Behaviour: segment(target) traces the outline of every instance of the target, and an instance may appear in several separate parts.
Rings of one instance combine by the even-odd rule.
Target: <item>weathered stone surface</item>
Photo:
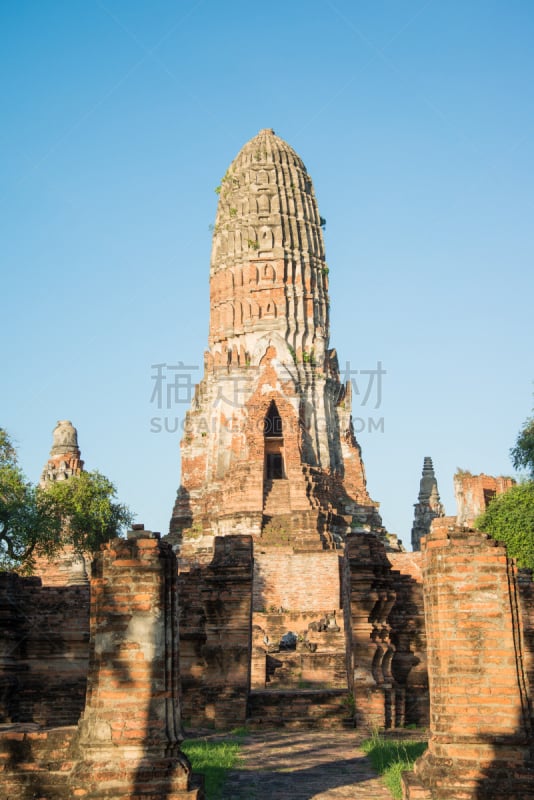
[[[254,729],[262,726],[279,729],[289,728],[296,729],[314,728],[318,729],[354,727],[353,706],[346,690],[334,689],[310,689],[294,690],[280,689],[276,691],[254,691],[250,694],[247,725]]]
[[[76,727],[43,728],[34,724],[19,724],[17,725],[0,725],[0,782],[1,796],[6,800],[70,800],[72,795],[69,783],[70,773],[73,766],[73,742],[76,732]]]

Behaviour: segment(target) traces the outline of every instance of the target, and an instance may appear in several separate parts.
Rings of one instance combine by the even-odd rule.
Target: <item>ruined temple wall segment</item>
[[[250,673],[253,565],[251,536],[228,536],[216,538],[212,561],[203,567],[190,565],[180,570],[178,582],[180,603],[180,656],[183,716],[193,726],[206,724],[221,728],[245,723],[247,715],[247,700],[250,687]]]
[[[180,714],[180,688],[178,654],[178,613],[177,564],[171,547],[159,540],[159,536],[137,526],[125,539],[114,539],[102,548],[93,565],[91,585],[91,645],[86,705],[79,723],[76,741],[78,760],[70,780],[74,796],[82,796],[90,800],[129,800],[133,797],[162,796],[169,800],[199,800],[201,792],[191,786],[191,768],[179,747],[183,738]]]
[[[0,722],[29,723],[52,726],[76,724],[84,707],[89,654],[89,587],[44,587],[38,577],[22,577],[12,573],[0,573]]]
[[[404,796],[410,800],[469,800],[483,797],[489,800],[526,800],[534,796],[532,745],[531,694],[525,667],[525,642],[520,610],[517,573],[514,563],[507,556],[505,548],[484,534],[455,525],[455,518],[434,519],[431,533],[422,544],[425,613],[428,647],[431,734],[428,751],[416,764],[415,774],[406,774],[404,781]]]
[[[511,477],[503,476],[496,477],[483,474],[473,475],[469,472],[458,471],[454,476],[454,489],[457,506],[457,524],[469,527],[473,525],[477,517],[485,511],[492,498],[505,492],[515,484],[515,480]]]

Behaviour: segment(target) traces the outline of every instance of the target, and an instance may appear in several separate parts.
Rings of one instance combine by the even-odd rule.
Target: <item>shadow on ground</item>
[[[355,732],[349,733],[337,730],[329,732],[285,732],[253,733],[246,738],[242,747],[242,762],[239,769],[230,770],[221,800],[313,800],[391,800],[392,796],[377,776],[368,759],[358,747],[358,742]]]

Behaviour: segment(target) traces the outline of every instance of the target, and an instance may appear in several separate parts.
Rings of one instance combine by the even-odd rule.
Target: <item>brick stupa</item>
[[[214,536],[247,533],[267,546],[271,540],[299,549],[335,550],[343,547],[344,535],[352,530],[384,534],[376,503],[369,498],[361,455],[351,421],[351,385],[342,383],[336,351],[329,348],[328,268],[325,259],[321,219],[310,176],[296,152],[270,129],[264,129],[244,146],[222,179],[211,255],[209,348],[205,354],[205,369],[186,420],[186,432],[182,442],[182,478],[171,521],[170,538],[180,545],[181,558],[211,553]]]

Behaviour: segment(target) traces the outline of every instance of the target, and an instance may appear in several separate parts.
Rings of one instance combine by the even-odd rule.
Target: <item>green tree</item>
[[[527,419],[518,435],[515,446],[510,451],[511,458],[514,468],[519,470],[523,469],[527,471],[531,480],[534,480],[534,417]]]
[[[116,536],[124,526],[131,524],[133,515],[127,507],[114,501],[116,497],[116,487],[104,476],[97,471],[83,472],[64,481],[53,483],[41,492],[47,494],[52,502],[56,513],[61,519],[63,528],[67,531],[68,543],[73,545],[77,550],[93,552],[103,543]]]
[[[17,569],[24,572],[31,572],[35,555],[54,556],[64,545],[71,544],[80,552],[91,552],[96,550],[100,544],[119,534],[122,527],[131,523],[133,516],[127,507],[115,502],[116,490],[111,482],[97,472],[85,472],[43,489],[28,482],[18,464],[16,451],[6,431],[0,427],[0,569],[5,570]]]
[[[51,553],[61,545],[61,522],[53,508],[53,501],[39,491],[26,480],[17,462],[16,451],[6,431],[0,428],[0,569],[10,569],[23,565],[27,568],[31,563],[33,552],[39,542],[44,553]]]
[[[509,451],[514,468],[526,470],[530,478],[493,499],[486,510],[475,522],[476,527],[506,544],[509,555],[517,559],[519,566],[534,569],[534,417],[527,419],[519,433],[514,447]]]
[[[513,487],[506,492],[493,498],[485,512],[475,520],[475,527],[497,540],[502,541],[506,544],[508,553],[512,557],[516,558],[519,566],[534,569],[534,481],[527,481]]]

